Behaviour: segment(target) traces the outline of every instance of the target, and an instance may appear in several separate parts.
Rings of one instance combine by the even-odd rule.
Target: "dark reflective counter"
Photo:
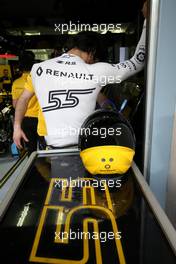
[[[22,264],[31,263],[55,263],[64,264],[71,263],[75,264],[79,263],[98,264],[104,263],[119,264],[129,264],[133,263],[138,264],[166,263],[169,264],[176,263],[176,258],[172,249],[157,220],[149,206],[134,175],[133,169],[119,178],[110,179],[97,177],[93,177],[86,172],[80,160],[79,153],[75,151],[76,152],[38,155],[34,158],[13,196],[2,214],[0,229],[0,241],[1,245],[0,258],[4,259],[4,263]]]

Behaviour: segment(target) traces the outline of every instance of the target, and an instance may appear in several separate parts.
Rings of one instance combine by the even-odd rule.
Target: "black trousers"
[[[29,155],[34,151],[38,150],[37,149],[38,135],[37,130],[38,118],[32,117],[24,117],[22,124],[22,128],[25,134],[29,141],[24,143]]]

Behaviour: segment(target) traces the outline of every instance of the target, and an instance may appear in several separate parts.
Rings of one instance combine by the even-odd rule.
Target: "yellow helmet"
[[[131,166],[132,161],[135,153],[135,138],[133,130],[129,122],[119,113],[114,111],[108,110],[97,110],[91,115],[87,118],[80,129],[79,142],[80,155],[85,168],[93,175],[102,174],[122,174],[126,173]]]

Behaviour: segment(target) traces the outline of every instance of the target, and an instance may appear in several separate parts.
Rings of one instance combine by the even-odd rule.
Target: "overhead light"
[[[80,31],[68,31],[68,34],[73,35],[78,33]]]
[[[32,32],[25,32],[25,35],[28,36],[37,35],[41,35],[41,33],[40,32],[32,31],[34,32],[30,31]]]
[[[106,34],[107,32],[107,30],[104,30],[99,33],[101,34]]]
[[[19,218],[17,223],[17,227],[22,227],[25,219],[27,217],[29,209],[30,209],[30,203],[29,203],[25,205],[23,210]]]
[[[0,54],[0,58],[8,59],[12,58],[16,58],[17,56],[13,54],[9,54],[5,53],[7,54]]]
[[[126,31],[126,29],[124,28],[122,29],[118,29],[110,30],[111,33],[125,33]]]

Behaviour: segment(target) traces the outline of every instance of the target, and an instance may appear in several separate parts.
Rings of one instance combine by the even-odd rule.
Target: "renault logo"
[[[40,67],[39,67],[36,72],[38,76],[41,76],[43,72],[43,69]]]

